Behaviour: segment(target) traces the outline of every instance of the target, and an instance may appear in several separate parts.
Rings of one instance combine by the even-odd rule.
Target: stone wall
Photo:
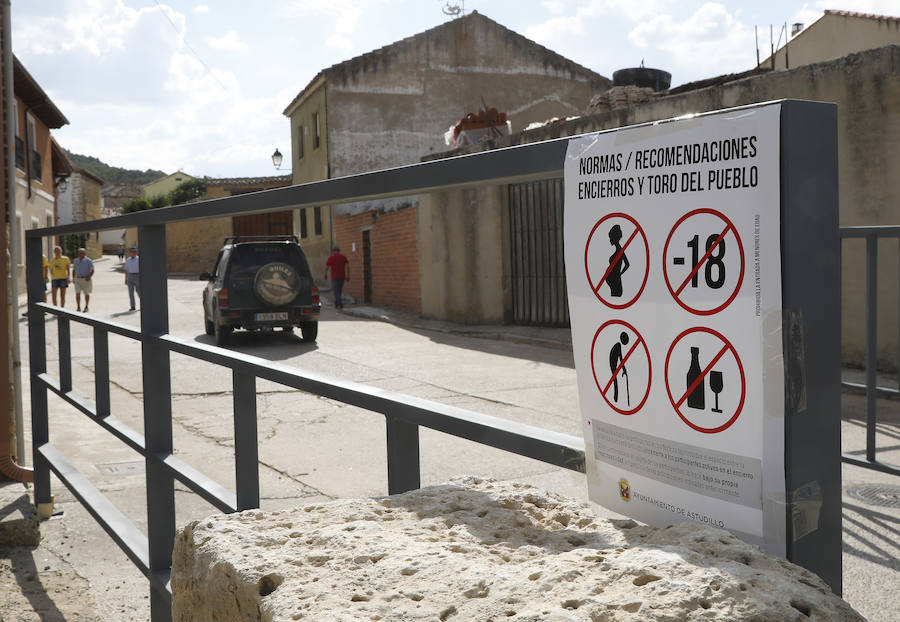
[[[720,109],[785,98],[835,102],[838,106],[839,183],[840,225],[900,225],[900,119],[900,46],[889,46],[787,71],[776,71],[717,83],[701,88],[680,87],[667,96],[656,97],[652,101],[548,126],[446,154],[451,155],[557,138]],[[864,246],[856,240],[843,243],[842,312],[842,347],[844,360],[861,361],[864,355],[865,312]],[[898,346],[898,303],[895,294],[879,296],[878,351],[883,368],[896,366]],[[889,241],[879,246],[879,281],[883,292],[894,292],[900,275],[897,242]],[[466,251],[465,239],[459,238],[451,246]],[[482,202],[481,209],[488,213],[497,206]],[[503,288],[503,282],[498,277],[494,286]],[[495,309],[493,315],[500,315],[503,309]],[[498,237],[497,244],[506,242]]]
[[[724,531],[688,522],[662,529],[637,525],[634,521],[601,519],[592,507],[524,485],[465,478],[448,484],[383,498],[330,501],[277,512],[250,511],[193,522],[179,532],[174,548],[171,580],[174,622],[309,620],[473,621],[478,620],[510,620],[522,622],[670,622],[676,620],[815,620],[821,622],[864,622],[863,618],[810,571],[766,554]]]

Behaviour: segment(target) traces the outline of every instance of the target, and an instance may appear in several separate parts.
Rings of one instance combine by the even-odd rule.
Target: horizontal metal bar
[[[26,231],[26,238],[108,230],[293,209],[301,207],[345,203],[478,186],[520,183],[558,177],[562,174],[568,144],[576,135],[561,138],[513,146],[487,151],[444,158],[381,170],[170,207],[142,211],[116,217]],[[776,102],[760,102],[739,107],[696,114],[691,117],[702,117],[735,113],[769,105]],[[678,121],[681,117],[630,125],[629,129]],[[589,134],[616,132],[623,128],[612,128]]]
[[[900,226],[888,225],[881,226],[854,226],[840,227],[840,238],[863,238],[870,235],[875,235],[879,237],[900,237]]]
[[[176,206],[142,211],[116,217],[25,231],[27,238],[134,227],[249,214],[327,204],[344,203],[446,190],[458,187],[470,187],[485,184],[506,184],[561,176],[569,137],[437,160],[359,174]]]
[[[60,390],[58,382],[47,374],[40,374],[36,378],[56,395],[80,411],[101,427],[105,429],[142,456],[145,456],[145,444],[143,435],[128,426],[113,416],[98,417],[93,402],[72,391],[64,393]],[[219,510],[227,513],[237,511],[236,496],[210,478],[173,456],[169,456],[159,461],[168,468],[172,475],[190,489]]]
[[[885,398],[896,398],[900,397],[900,390],[894,388],[875,385],[875,392],[877,396]],[[841,388],[864,394],[867,390],[865,383],[860,383],[845,381],[841,381]]]
[[[55,474],[141,571],[144,575],[149,577],[149,568],[148,541],[145,535],[126,517],[81,473],[51,444],[46,443],[35,448],[47,461]]]
[[[102,427],[139,454],[144,455],[145,444],[143,435],[133,429],[113,416],[99,417],[96,412],[96,407],[92,401],[79,395],[73,391],[63,393],[56,379],[45,373],[37,376],[38,381],[60,398],[80,411],[97,424]]]
[[[37,303],[32,306],[48,314],[66,318],[73,322],[102,329],[108,332],[131,338],[137,341],[141,341],[142,335],[140,329],[132,326],[116,322],[99,319],[95,316],[85,314],[50,305],[46,303]]]
[[[219,510],[226,513],[232,513],[237,511],[237,502],[236,495],[205,475],[174,456],[170,455],[161,458],[154,455],[168,469],[172,476]]]
[[[194,342],[189,342],[169,335],[159,337],[172,351],[217,364],[245,371],[263,379],[389,416],[483,444],[492,446],[575,471],[584,472],[584,442],[581,438],[507,420],[353,382],[345,381],[292,367],[249,355]]]
[[[896,476],[900,476],[900,467],[893,465],[877,461],[871,461],[863,459],[847,454],[842,454],[841,457],[842,462],[856,466],[873,470]]]

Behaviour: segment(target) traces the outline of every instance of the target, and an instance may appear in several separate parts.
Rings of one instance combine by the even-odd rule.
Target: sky
[[[756,28],[761,59],[768,57],[770,24],[777,40],[783,24],[811,24],[828,8],[889,15],[900,15],[897,0],[839,0],[803,2],[787,0],[697,2],[685,0],[338,0],[12,0],[13,51],[70,122],[52,134],[70,152],[94,156],[113,166],[215,177],[265,176],[290,173],[290,125],[283,111],[320,70],[452,20],[446,13],[454,7],[477,12],[610,79],[615,70],[641,64],[671,72],[673,85],[754,68],[757,56]],[[275,170],[270,157],[277,147],[286,157],[281,171]],[[460,117],[478,107],[479,102],[461,103]],[[446,119],[448,127],[459,119]]]

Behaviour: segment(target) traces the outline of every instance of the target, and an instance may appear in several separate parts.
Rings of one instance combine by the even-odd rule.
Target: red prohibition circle
[[[671,295],[680,306],[691,313],[698,315],[712,315],[726,308],[734,299],[740,290],[743,280],[745,269],[745,260],[743,246],[737,230],[731,221],[723,214],[715,210],[707,208],[700,208],[689,212],[680,218],[671,229],[665,243],[662,256],[663,266],[663,274],[666,285]],[[680,299],[670,283],[668,272],[668,265],[666,261],[669,244],[677,228],[690,217],[699,214],[709,214],[721,219],[727,224],[726,231],[730,229],[734,234],[738,248],[740,260],[740,268],[737,283],[730,297],[719,306],[709,310],[695,309]]]
[[[701,327],[694,327],[684,331],[675,338],[667,353],[665,362],[664,375],[665,384],[668,396],[676,412],[683,422],[698,432],[709,434],[719,433],[730,427],[737,419],[742,410],[746,395],[746,379],[741,361],[733,345],[720,333],[711,328]],[[698,426],[689,420],[679,409],[676,405],[676,400],[673,396],[669,386],[668,373],[670,359],[676,345],[687,335],[696,332],[701,332],[713,335],[722,341],[735,358],[741,379],[741,394],[739,402],[732,417],[726,423],[714,428],[705,428]]]
[[[591,350],[591,363],[593,378],[600,394],[606,402],[612,409],[621,414],[626,416],[634,414],[643,407],[649,396],[650,389],[652,378],[652,366],[648,348],[642,335],[630,324],[622,320],[609,320],[600,326],[596,332],[592,341]],[[636,336],[643,348],[647,358],[648,372],[647,386],[643,398],[635,408],[630,410],[623,410],[614,405],[611,401],[607,399],[598,377],[594,362],[594,351],[598,337],[603,330],[609,325],[620,325],[630,330]],[[632,348],[637,348],[636,344]]]
[[[645,234],[642,228],[634,218],[624,213],[610,213],[599,220],[592,229],[587,239],[585,246],[584,259],[585,273],[589,284],[593,293],[602,303],[611,308],[616,309],[623,309],[629,307],[639,298],[643,291],[648,279],[650,262],[649,257],[649,245]],[[602,224],[609,219],[616,217],[622,218],[633,224],[643,239],[645,250],[645,274],[641,285],[637,293],[628,301],[622,304],[616,304],[606,300],[600,295],[599,290],[602,282],[595,286],[590,274],[590,270],[588,264],[588,251],[593,235]]]

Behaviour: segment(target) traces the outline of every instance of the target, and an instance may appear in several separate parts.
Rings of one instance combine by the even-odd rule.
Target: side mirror
[[[211,278],[211,274],[208,272],[204,272],[199,275],[199,280],[204,281],[209,281]]]

